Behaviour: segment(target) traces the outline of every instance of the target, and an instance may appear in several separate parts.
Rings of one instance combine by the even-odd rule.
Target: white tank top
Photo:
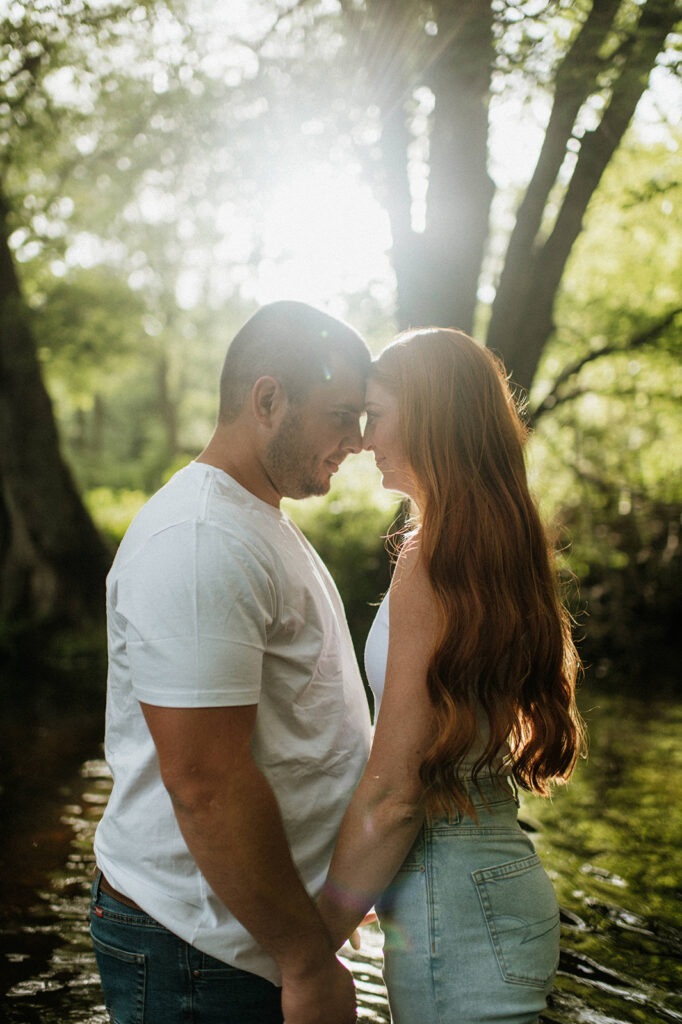
[[[374,697],[374,721],[376,721],[384,689],[388,651],[389,635],[389,596],[387,592],[380,605],[367,637],[364,655],[364,662],[367,678]]]
[[[374,722],[376,722],[384,690],[389,642],[389,593],[387,592],[379,607],[367,637],[364,655],[364,662],[367,678],[374,697]],[[478,716],[480,733],[480,740],[469,753],[462,766],[472,766],[483,749],[488,735],[488,724],[487,717],[481,709]],[[509,750],[506,744],[500,750],[492,766],[492,773],[497,774],[507,774],[512,771],[508,761]],[[482,774],[488,773],[485,768]]]

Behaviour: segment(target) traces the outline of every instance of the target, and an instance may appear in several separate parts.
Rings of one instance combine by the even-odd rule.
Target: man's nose
[[[344,439],[342,447],[347,452],[355,454],[359,453],[363,447],[363,438],[359,423],[356,423],[354,428]]]

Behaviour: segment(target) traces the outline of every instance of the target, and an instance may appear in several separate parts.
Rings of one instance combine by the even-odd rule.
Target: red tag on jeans
[[[95,916],[102,918],[103,916],[103,910],[99,906],[95,905],[93,909]]]

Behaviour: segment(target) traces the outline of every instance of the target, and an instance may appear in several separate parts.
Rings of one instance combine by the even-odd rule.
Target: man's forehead
[[[340,363],[325,365],[324,378],[310,390],[309,398],[314,401],[359,414],[364,410],[366,379],[356,368]]]

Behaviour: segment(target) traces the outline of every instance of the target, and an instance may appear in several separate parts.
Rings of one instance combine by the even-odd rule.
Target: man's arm
[[[178,823],[191,854],[214,892],[280,967],[283,979],[282,1005],[286,1024],[349,1024],[356,1019],[352,979],[335,957],[330,938],[293,865],[274,792],[253,760],[249,743],[256,719],[256,706],[204,708],[170,708],[141,703],[141,707],[157,749],[162,778],[172,800]]]

